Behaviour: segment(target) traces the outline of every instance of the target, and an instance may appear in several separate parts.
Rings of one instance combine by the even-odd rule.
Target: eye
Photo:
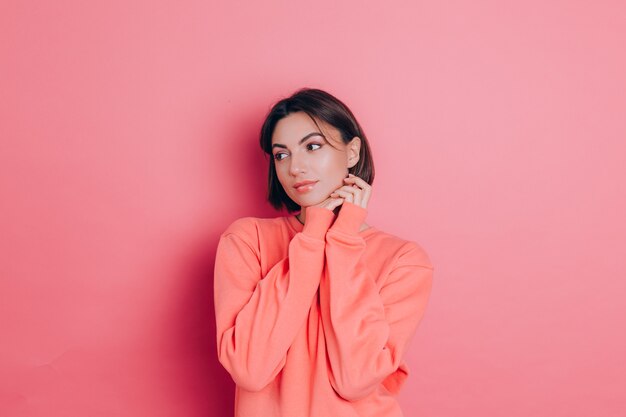
[[[275,160],[281,160],[280,155],[284,155],[284,153],[283,152],[279,152],[275,154],[273,155],[275,156],[273,156]]]
[[[309,146],[317,146],[321,148],[322,145],[317,143],[310,143],[306,145]],[[318,147],[317,149],[319,149]]]

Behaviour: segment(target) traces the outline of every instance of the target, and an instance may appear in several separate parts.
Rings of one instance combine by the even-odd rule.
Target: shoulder
[[[248,216],[239,218],[231,222],[222,233],[220,237],[224,237],[230,235],[234,235],[238,236],[242,238],[255,236],[256,234],[258,218]]]
[[[397,266],[404,265],[420,266],[432,269],[435,269],[429,255],[422,245],[415,241],[406,239],[384,231],[378,230],[376,234],[372,237],[380,248],[384,248],[390,251],[393,258]]]
[[[237,219],[230,223],[222,233],[221,232],[220,239],[229,236],[235,236],[252,246],[258,246],[258,241],[264,237],[271,236],[279,232],[284,226],[284,222],[281,217],[271,218],[266,218],[248,216]]]

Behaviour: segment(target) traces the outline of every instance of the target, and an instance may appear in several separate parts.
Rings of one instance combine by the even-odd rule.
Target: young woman
[[[343,417],[354,416],[403,417],[396,396],[409,373],[403,358],[425,310],[432,286],[433,267],[426,252],[417,243],[405,240],[366,224],[367,205],[372,193],[374,169],[370,148],[363,130],[347,106],[329,93],[318,89],[302,89],[272,106],[261,129],[260,142],[262,149],[270,156],[268,201],[277,209],[284,207],[293,215],[271,218],[244,217],[236,220],[221,234],[216,255],[214,286],[218,359],[236,382],[235,413],[236,417]]]

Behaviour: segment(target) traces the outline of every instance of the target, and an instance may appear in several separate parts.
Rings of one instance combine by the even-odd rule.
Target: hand
[[[320,203],[313,206],[315,206],[325,208],[331,211],[335,212],[335,214],[337,214],[335,209],[341,205],[343,203],[344,199],[339,197],[329,197]]]
[[[366,208],[370,197],[372,188],[366,181],[359,177],[351,174],[349,174],[348,178],[344,178],[345,185],[339,188],[329,195],[332,197],[341,197],[341,205],[345,200],[356,205]]]

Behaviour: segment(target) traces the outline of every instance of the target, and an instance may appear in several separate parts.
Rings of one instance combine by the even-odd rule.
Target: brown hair
[[[302,111],[309,115],[318,127],[316,118],[328,123],[340,132],[342,141],[347,145],[356,135],[361,139],[359,159],[356,165],[348,169],[350,173],[361,178],[371,185],[374,179],[374,167],[371,150],[365,133],[349,108],[341,101],[323,90],[312,88],[301,88],[287,98],[282,99],[272,106],[261,128],[260,137],[260,145],[262,149],[269,158],[268,187],[267,199],[274,208],[280,210],[284,205],[290,213],[299,210],[300,206],[287,195],[279,181],[275,171],[275,164],[271,149],[272,145],[271,141],[274,129],[279,120],[294,112]]]

